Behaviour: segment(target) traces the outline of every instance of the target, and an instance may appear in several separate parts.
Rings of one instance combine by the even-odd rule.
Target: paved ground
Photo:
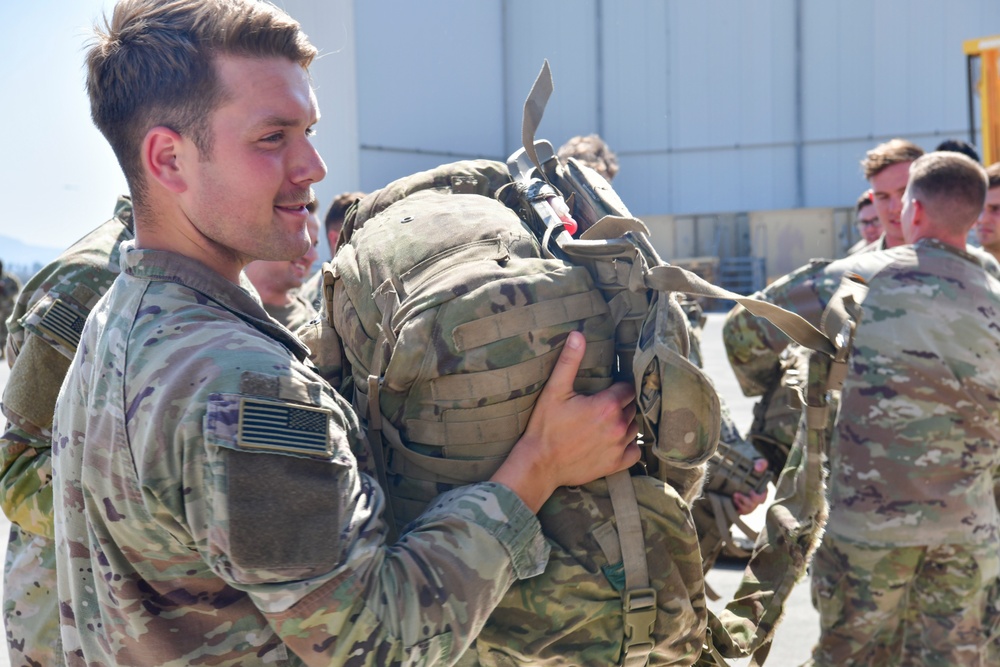
[[[784,620],[778,630],[773,648],[767,661],[768,667],[793,667],[802,663],[808,658],[811,647],[818,636],[818,617],[809,600],[808,581],[803,581],[795,588]],[[709,314],[704,334],[703,347],[706,369],[726,399],[738,425],[745,431],[752,419],[752,406],[754,401],[742,395],[725,357],[721,339],[722,314]],[[708,582],[722,597],[722,601],[710,604],[711,609],[720,610],[738,586],[742,573],[742,563],[721,563],[709,573]],[[10,528],[7,520],[0,512],[0,540],[5,541]],[[3,360],[0,364],[0,391],[5,384],[9,371]],[[0,650],[0,667],[11,667],[6,651]],[[762,513],[758,511],[750,517],[750,525],[761,525]],[[733,662],[733,667],[742,667],[748,664],[747,660]]]

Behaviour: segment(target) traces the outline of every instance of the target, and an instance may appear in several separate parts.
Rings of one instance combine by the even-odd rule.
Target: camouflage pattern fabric
[[[323,276],[323,271],[322,266],[304,282],[298,290],[297,294],[311,306],[313,310],[320,312],[325,299]]]
[[[797,433],[804,403],[803,392],[808,352],[798,345],[789,345],[780,355],[780,366],[777,380],[753,407],[754,418],[747,436],[757,450],[767,457],[770,468],[779,470],[784,467],[792,444]]]
[[[831,512],[828,533],[863,544],[890,546],[993,543],[1000,537],[997,508],[993,500],[993,478],[1000,461],[1000,363],[1000,283],[984,273],[971,255],[932,240],[884,252],[893,262],[871,280],[865,320],[858,332],[850,373],[842,393],[841,414],[830,455]],[[829,267],[829,273],[849,271],[853,266],[845,260]]]
[[[75,353],[80,327],[97,300],[110,286],[119,270],[119,242],[133,237],[131,200],[122,196],[116,204],[114,217],[81,239],[27,282],[11,315],[10,358],[11,373],[4,391],[2,408],[8,424],[0,439],[0,505],[13,524],[6,554],[4,577],[4,618],[11,664],[61,665],[53,525],[50,448],[52,419],[57,395],[69,363]]]
[[[989,640],[1000,632],[996,546],[944,545],[889,548],[854,544],[827,534],[813,560],[812,594],[821,618],[821,638],[807,666],[828,667],[879,665],[919,665],[927,667],[987,667],[1000,664],[997,646]]]
[[[792,341],[769,321],[754,316],[741,305],[737,305],[728,314],[723,326],[723,339],[730,364],[745,396],[761,396],[781,381],[781,354]],[[814,281],[822,279],[824,269],[830,262],[823,260],[812,260],[810,263],[780,278],[755,296],[788,309],[817,326],[826,304],[817,298],[810,286]],[[829,279],[824,294],[832,294],[840,280]]]
[[[288,330],[294,333],[318,316],[318,312],[300,294],[292,294],[290,303],[284,306],[274,306],[267,304],[263,306],[268,315],[284,326]]]
[[[1000,567],[995,547],[1000,527],[993,494],[995,473],[1000,462],[996,444],[1000,439],[1000,327],[996,321],[1000,310],[1000,283],[987,274],[974,256],[933,240],[923,240],[914,245],[858,255],[827,265],[790,291],[787,283],[775,289],[796,293],[802,314],[813,313],[830,298],[832,283],[848,271],[870,276],[870,287],[841,399],[840,415],[830,450],[830,515],[826,534],[841,542],[887,549],[918,547],[980,548],[992,544],[991,557],[980,563],[988,590],[995,590],[995,574]],[[935,590],[927,577],[915,577],[907,590],[931,586],[928,596],[912,595],[915,605],[948,592]],[[921,606],[904,617],[904,625],[916,632],[912,614],[930,612]],[[823,617],[823,628],[837,627],[841,618]],[[841,614],[856,613],[848,606]],[[981,642],[975,650],[987,650]]]
[[[88,321],[58,405],[54,427],[55,509],[62,631],[68,664],[358,665],[451,664],[466,650],[513,581],[538,574],[546,566],[547,550],[535,517],[506,486],[482,482],[439,497],[390,550],[385,544],[384,495],[375,482],[356,468],[355,457],[365,446],[359,423],[348,405],[304,361],[309,351],[285,329],[274,324],[253,297],[195,261],[168,252],[140,250],[124,243],[121,274]],[[268,431],[277,423],[280,437]]]
[[[976,258],[979,264],[991,275],[996,278],[1000,279],[1000,261],[990,253],[982,248],[968,243],[965,248],[966,252]],[[888,250],[884,233],[880,238],[865,246],[857,252],[874,252]]]
[[[12,274],[2,271],[2,264],[0,264],[0,358],[5,357],[6,344],[8,336],[8,326],[7,321],[12,315],[17,297],[20,291],[21,287],[17,277]]]
[[[732,503],[732,495],[736,493],[763,492],[774,478],[770,470],[763,473],[756,473],[753,468],[754,460],[761,457],[751,443],[741,436],[728,408],[720,395],[722,423],[720,439],[717,450],[708,464],[702,496],[692,504],[692,515],[698,532],[704,572],[708,572],[720,556],[746,558],[750,555],[745,543],[737,542],[730,527],[737,524],[752,544],[757,534],[739,519],[737,511]]]

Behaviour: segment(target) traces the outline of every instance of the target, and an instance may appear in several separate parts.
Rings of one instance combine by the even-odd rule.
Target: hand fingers
[[[569,396],[574,395],[573,384],[583,358],[586,346],[585,336],[576,331],[571,331],[568,336],[555,366],[551,374],[546,387],[562,396]]]
[[[601,392],[601,394],[606,394],[613,397],[617,404],[623,407],[633,402],[635,395],[634,387],[630,384],[625,382],[618,382]]]
[[[732,496],[733,503],[739,514],[745,514],[751,511],[747,497],[741,493],[734,493]]]
[[[627,469],[639,461],[641,454],[641,450],[636,440],[633,438],[625,448],[622,454],[622,461],[623,463],[622,470]]]
[[[755,459],[753,467],[755,472],[760,473],[767,471],[768,467],[768,463],[767,459],[761,458],[759,459]]]

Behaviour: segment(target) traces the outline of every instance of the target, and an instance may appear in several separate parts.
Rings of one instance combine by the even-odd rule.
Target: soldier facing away
[[[88,87],[95,121],[114,148],[134,199],[136,239],[122,246],[122,273],[89,318],[57,407],[54,429],[55,518],[63,646],[69,665],[98,664],[451,664],[460,658],[510,584],[544,569],[548,552],[534,514],[557,486],[579,484],[628,467],[638,460],[632,388],[619,384],[592,396],[575,395],[571,387],[586,344],[578,333],[571,334],[521,438],[491,481],[463,487],[438,498],[392,548],[385,544],[384,493],[355,463],[366,447],[357,417],[306,362],[307,350],[237,285],[241,269],[253,259],[286,260],[301,256],[308,244],[305,206],[326,169],[309,140],[319,112],[306,70],[316,51],[293,20],[270,4],[248,0],[122,0],[88,56]]]
[[[981,210],[987,189],[984,169],[962,154],[935,152],[913,162],[903,198],[900,227],[907,245],[880,253],[858,255],[830,264],[814,284],[816,300],[825,301],[836,278],[852,271],[867,279],[868,286],[830,453],[830,515],[824,539],[813,562],[813,585],[821,620],[821,637],[812,657],[814,665],[994,665],[1000,659],[990,641],[997,622],[1000,518],[992,496],[1000,457],[1000,285],[965,249],[965,238]]]

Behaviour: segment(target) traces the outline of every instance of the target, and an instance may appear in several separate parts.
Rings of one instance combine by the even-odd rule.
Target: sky
[[[91,122],[84,86],[83,55],[95,22],[114,0],[4,0],[0,13],[0,90],[4,91],[0,109],[0,123],[5,129],[5,159],[0,160],[0,181],[6,210],[0,218],[0,234],[39,246],[65,248],[112,215],[117,195],[126,191],[124,178],[109,146]]]

